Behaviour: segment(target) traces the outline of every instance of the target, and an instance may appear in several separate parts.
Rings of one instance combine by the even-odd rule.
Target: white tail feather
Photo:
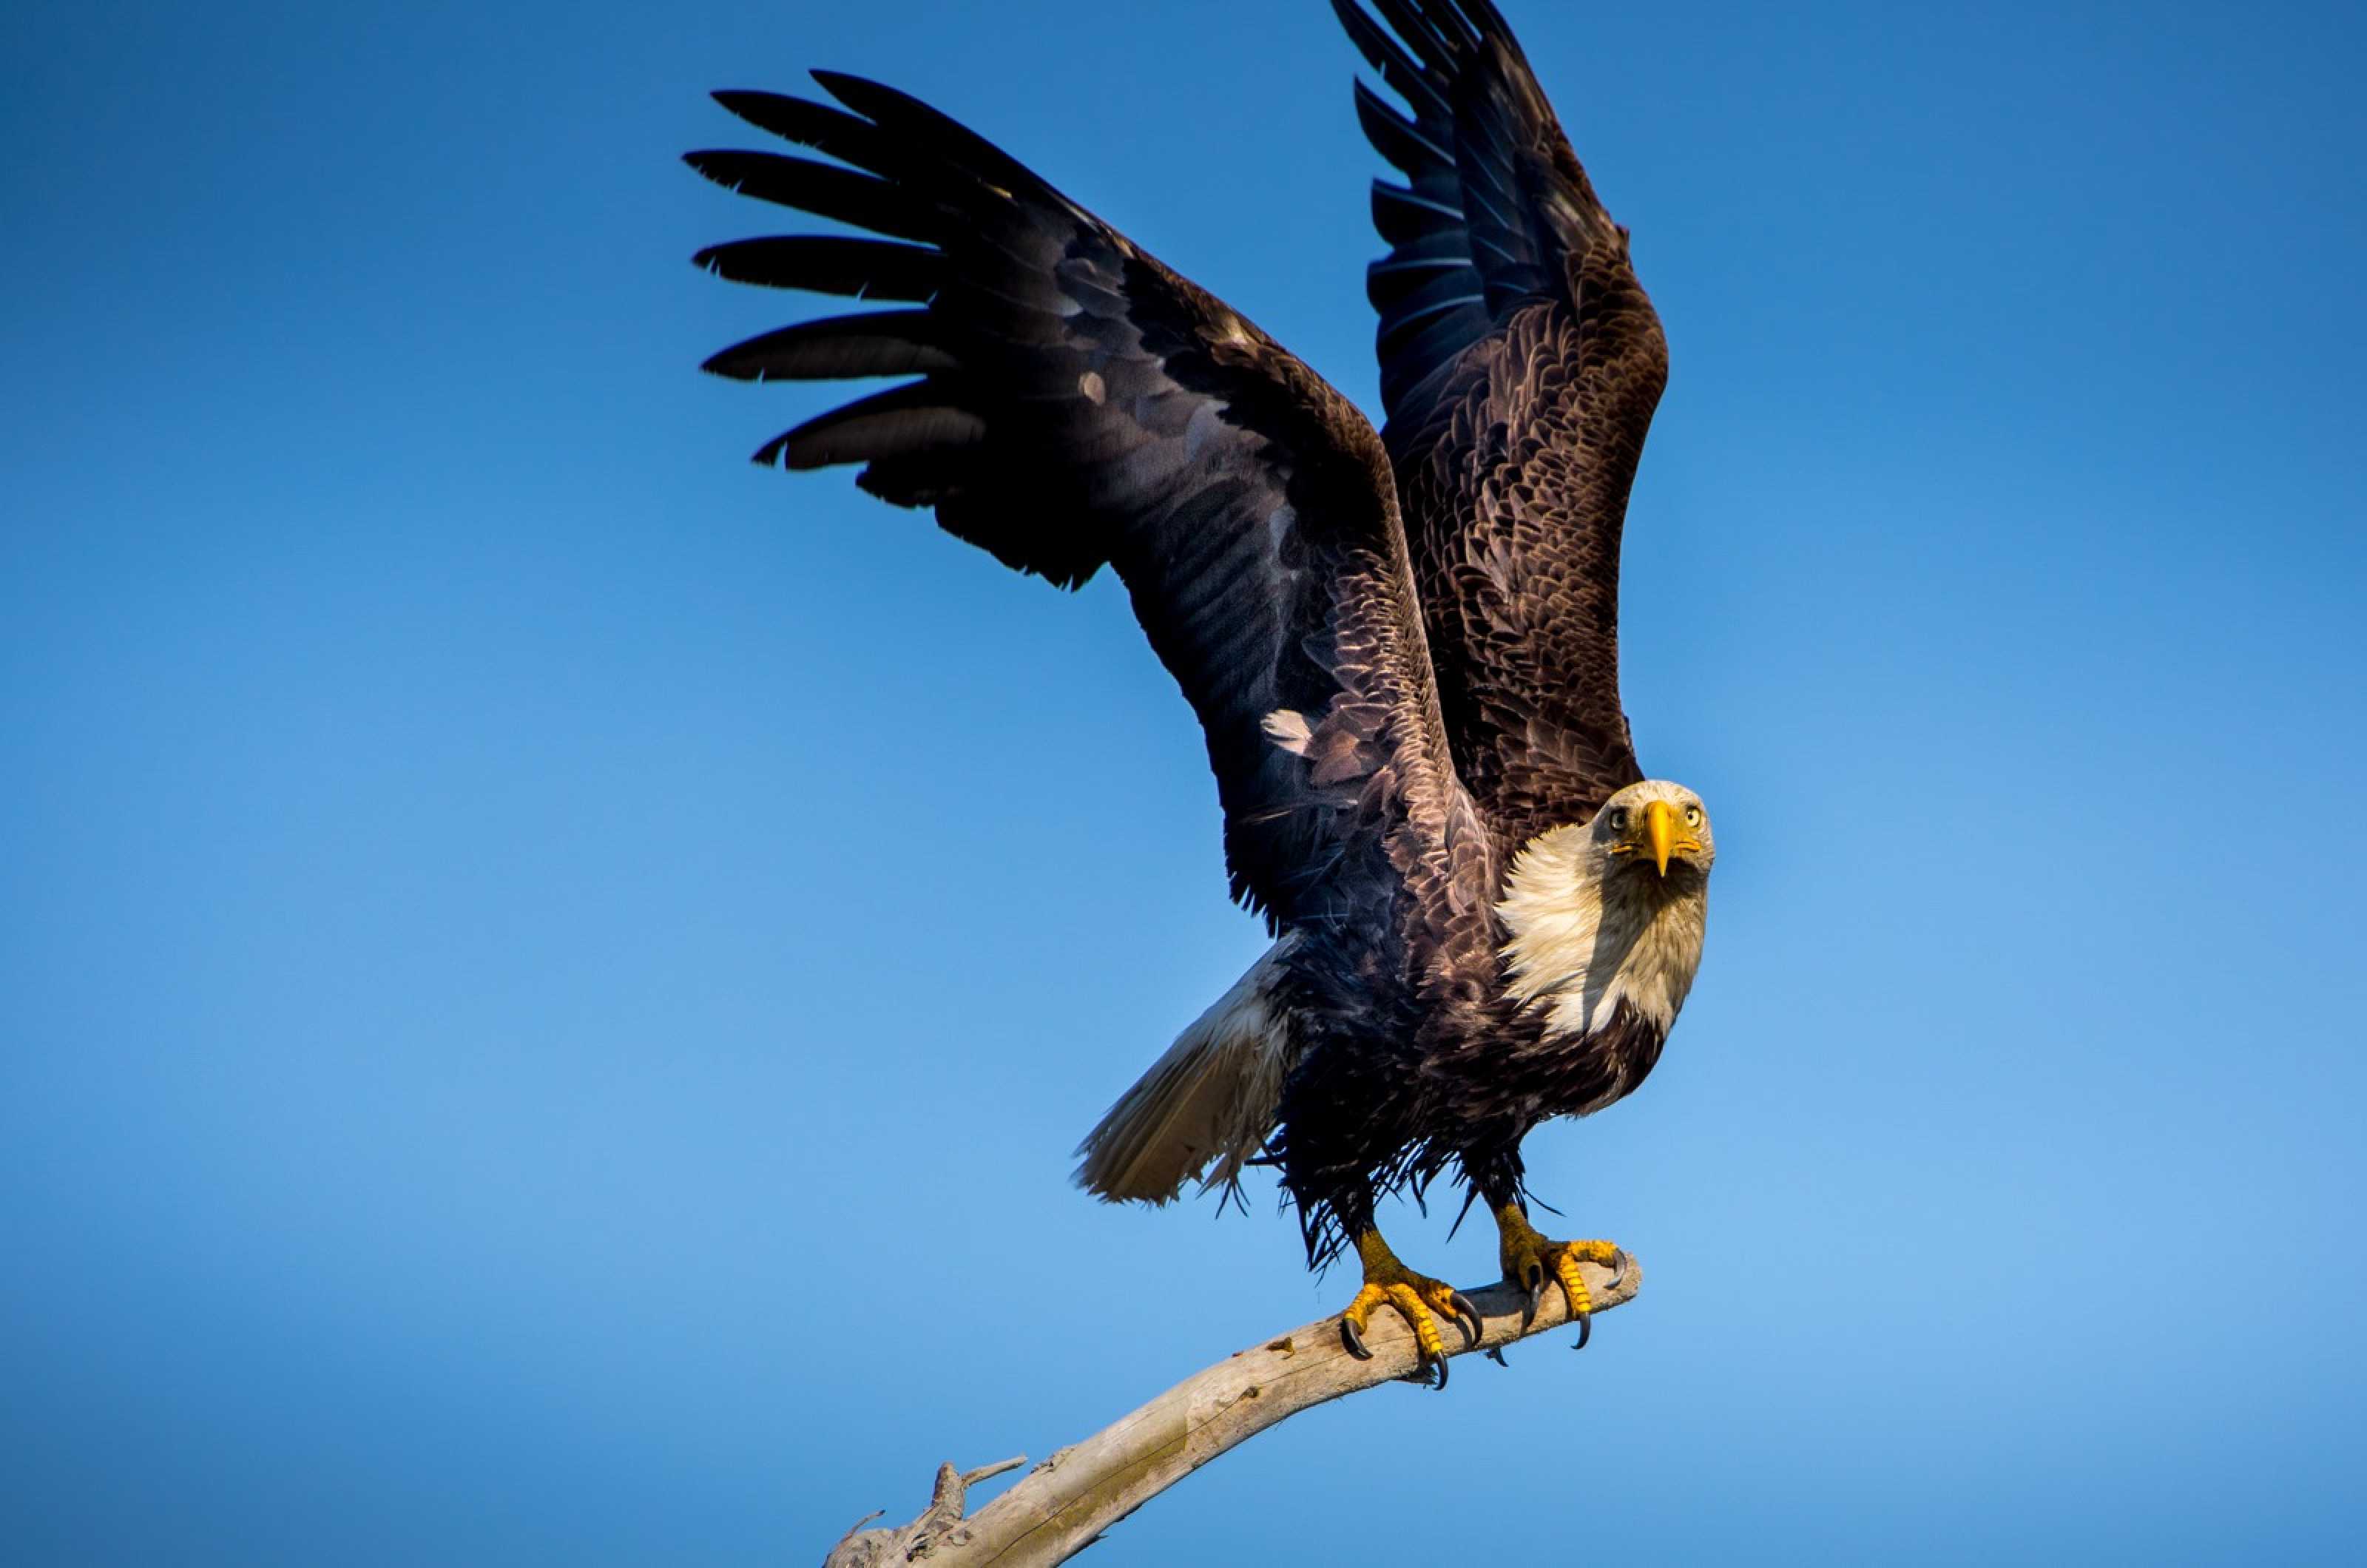
[[[1289,1022],[1274,993],[1282,977],[1281,959],[1297,938],[1286,935],[1179,1036],[1164,1055],[1117,1100],[1076,1151],[1082,1159],[1073,1179],[1105,1201],[1140,1201],[1161,1205],[1180,1196],[1185,1183],[1197,1177],[1202,1192],[1220,1184],[1237,1186],[1245,1163],[1261,1150],[1273,1127],[1291,1055]]]

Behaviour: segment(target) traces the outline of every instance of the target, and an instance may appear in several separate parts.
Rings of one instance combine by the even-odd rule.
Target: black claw
[[[1484,1352],[1485,1356],[1500,1366],[1509,1370],[1509,1364],[1501,1347],[1491,1347]]]
[[[1584,1349],[1591,1337],[1591,1314],[1588,1312],[1581,1312],[1577,1314],[1580,1334],[1573,1349]]]
[[[1631,1260],[1624,1248],[1614,1248],[1614,1271],[1610,1288],[1615,1290],[1623,1283]]]
[[[1448,1375],[1448,1363],[1446,1358],[1442,1354],[1435,1362],[1436,1375],[1435,1391],[1444,1392],[1447,1386]]]
[[[1341,1319],[1341,1331],[1343,1346],[1352,1356],[1359,1359],[1367,1360],[1372,1359],[1372,1355],[1351,1321],[1344,1316]]]
[[[1484,1333],[1484,1321],[1475,1305],[1461,1292],[1457,1291],[1450,1294],[1450,1303],[1457,1316],[1458,1326],[1463,1327],[1467,1339],[1467,1348],[1477,1348]]]
[[[1524,1333],[1532,1327],[1544,1296],[1545,1281],[1542,1269],[1533,1268],[1528,1284],[1526,1299],[1523,1309],[1523,1325]]]

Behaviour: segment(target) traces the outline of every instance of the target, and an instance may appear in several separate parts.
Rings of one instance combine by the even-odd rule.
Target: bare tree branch
[[[1157,1494],[1247,1438],[1303,1410],[1415,1372],[1413,1337],[1393,1311],[1376,1312],[1367,1341],[1374,1359],[1358,1361],[1342,1345],[1337,1316],[1315,1320],[1189,1377],[1100,1432],[1058,1452],[973,1516],[963,1517],[967,1485],[1025,1462],[1019,1458],[961,1474],[950,1464],[940,1466],[931,1504],[917,1519],[900,1529],[864,1530],[861,1522],[830,1552],[823,1568],[885,1568],[924,1560],[936,1568],[1036,1568],[1066,1561]],[[1568,1323],[1567,1303],[1550,1284],[1531,1325],[1523,1326],[1523,1292],[1506,1283],[1467,1292],[1486,1325],[1478,1345],[1467,1348],[1452,1322],[1441,1325],[1450,1356],[1496,1348]],[[1595,1264],[1580,1265],[1598,1313],[1632,1300],[1640,1285],[1641,1269],[1631,1260],[1621,1279]]]

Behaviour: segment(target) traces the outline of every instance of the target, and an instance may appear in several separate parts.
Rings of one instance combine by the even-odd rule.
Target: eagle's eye
[[[1609,816],[1609,826],[1614,832],[1625,832],[1627,827],[1628,813],[1625,807],[1618,807],[1613,809]]]
[[[1698,828],[1702,820],[1702,813],[1699,806],[1688,806],[1684,811],[1684,820],[1688,826]]]

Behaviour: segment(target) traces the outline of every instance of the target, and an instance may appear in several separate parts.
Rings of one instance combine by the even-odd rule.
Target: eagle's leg
[[[1625,1252],[1608,1240],[1552,1241],[1540,1234],[1531,1224],[1516,1196],[1507,1195],[1501,1201],[1489,1194],[1500,1233],[1500,1258],[1504,1278],[1529,1293],[1523,1325],[1532,1320],[1548,1280],[1557,1283],[1565,1295],[1572,1318],[1580,1326],[1576,1348],[1583,1348],[1591,1336],[1591,1297],[1577,1265],[1586,1261],[1611,1269],[1623,1277],[1628,1263]]]
[[[1355,1232],[1353,1239],[1363,1270],[1363,1284],[1341,1318],[1342,1339],[1349,1352],[1360,1359],[1371,1359],[1364,1338],[1373,1310],[1387,1303],[1407,1322],[1415,1336],[1417,1357],[1415,1375],[1427,1383],[1434,1374],[1436,1389],[1444,1390],[1447,1381],[1447,1354],[1435,1319],[1442,1315],[1454,1320],[1465,1337],[1467,1349],[1478,1344],[1483,1323],[1475,1306],[1451,1285],[1410,1270],[1396,1256],[1376,1229],[1368,1224]]]

